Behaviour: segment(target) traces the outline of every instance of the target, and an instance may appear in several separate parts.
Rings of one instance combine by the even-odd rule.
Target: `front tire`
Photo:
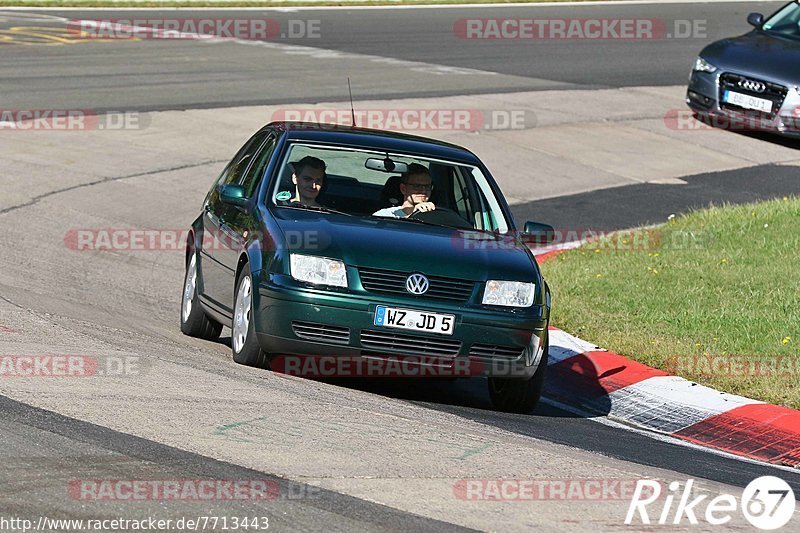
[[[253,305],[254,284],[249,266],[247,263],[243,268],[238,279],[234,307],[234,312],[231,327],[231,343],[234,362],[248,366],[267,367],[267,360],[258,343],[255,331]]]
[[[549,344],[549,338],[544,347],[542,357],[534,375],[527,379],[511,378],[489,377],[488,382],[489,395],[493,405],[499,411],[522,414],[529,414],[536,408],[541,397],[548,360]]]
[[[186,266],[181,311],[181,331],[186,335],[207,340],[213,340],[218,338],[222,329],[222,325],[206,315],[200,304],[197,289],[197,255],[194,251]]]

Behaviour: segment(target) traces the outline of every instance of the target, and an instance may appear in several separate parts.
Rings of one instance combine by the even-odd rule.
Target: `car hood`
[[[701,52],[701,56],[713,65],[724,71],[732,71],[738,73],[781,83],[788,86],[794,86],[800,84],[800,41],[775,36],[759,31],[754,31],[739,37],[721,40],[708,46]]]
[[[505,237],[473,231],[463,231],[450,228],[387,218],[365,218],[295,209],[275,209],[274,214],[285,240],[285,247],[294,252],[344,260],[347,265],[410,272],[415,271],[430,275],[473,280],[500,279],[537,282],[538,270],[529,250],[510,235]]]

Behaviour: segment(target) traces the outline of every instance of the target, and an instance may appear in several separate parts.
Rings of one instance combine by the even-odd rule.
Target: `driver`
[[[324,184],[326,165],[324,161],[318,158],[311,156],[305,156],[298,161],[290,163],[293,171],[292,180],[296,187],[296,192],[290,202],[298,202],[307,206],[318,207],[317,199]]]
[[[429,201],[430,194],[432,190],[432,180],[428,169],[423,165],[416,163],[410,163],[408,167],[407,171],[401,175],[400,190],[405,199],[402,205],[395,207],[390,207],[382,209],[372,215],[383,217],[405,218],[416,212],[425,212],[435,210],[435,205]]]

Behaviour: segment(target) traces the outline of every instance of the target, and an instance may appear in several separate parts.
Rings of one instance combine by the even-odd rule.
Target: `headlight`
[[[693,71],[705,72],[712,73],[716,71],[717,67],[714,66],[701,57],[697,57],[697,58],[693,67]]]
[[[485,305],[491,305],[517,307],[530,307],[533,303],[535,291],[535,284],[524,282],[489,280],[486,285],[482,303]]]
[[[347,287],[347,282],[345,265],[342,261],[308,255],[296,254],[290,254],[290,272],[292,277],[297,280],[316,284],[334,286]]]

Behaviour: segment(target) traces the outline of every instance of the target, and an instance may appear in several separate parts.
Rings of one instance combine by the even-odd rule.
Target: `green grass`
[[[657,228],[626,233],[558,255],[541,265],[553,294],[552,324],[616,353],[718,389],[800,409],[800,199],[793,197],[747,205],[713,207],[678,217]]]
[[[596,0],[365,0],[347,1],[325,0],[320,1],[266,0],[246,0],[229,2],[209,0],[192,1],[182,0],[147,1],[138,2],[124,0],[118,1],[100,0],[0,0],[0,7],[18,6],[31,7],[154,7],[217,7],[224,8],[249,7],[347,6],[410,5],[470,4],[481,3],[536,3],[548,1],[562,2],[573,1],[591,2]]]

